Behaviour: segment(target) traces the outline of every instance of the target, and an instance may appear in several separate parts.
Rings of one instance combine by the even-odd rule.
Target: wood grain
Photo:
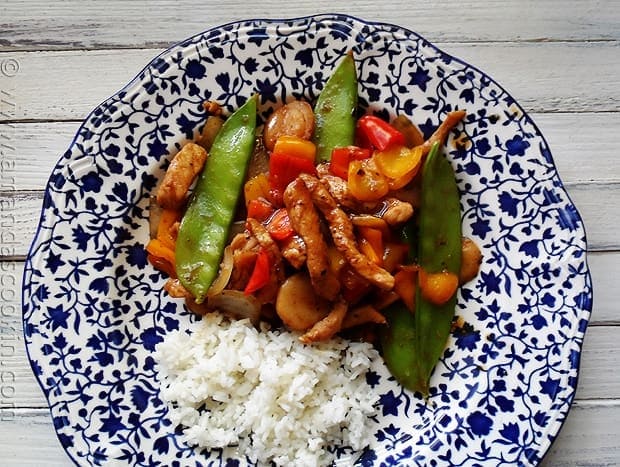
[[[236,0],[226,2],[204,1],[198,5],[191,1],[125,1],[93,2],[85,9],[83,2],[76,0],[61,2],[15,0],[3,7],[0,29],[0,48],[29,50],[83,48],[165,46],[206,29],[243,18],[289,18],[338,11],[346,12],[370,21],[390,22],[412,29],[430,40],[442,42],[469,41],[571,41],[588,40],[604,41],[620,39],[620,8],[616,1],[595,1],[563,0],[507,2],[500,0],[451,2],[447,0],[434,1],[431,7],[425,2],[385,1],[379,9],[375,0],[357,0],[353,7],[347,2],[301,0],[287,3],[285,9],[279,0],[263,0],[259,3]]]
[[[566,188],[570,197],[577,208],[584,222],[588,243],[588,249],[592,251],[615,250],[620,249],[620,238],[616,230],[620,216],[620,182],[606,184],[590,183],[566,184]]]
[[[598,324],[620,326],[620,313],[618,313],[618,279],[620,276],[620,251],[603,251],[601,252],[590,252],[587,259],[591,273],[592,278],[594,299],[593,304],[593,310],[591,325],[600,325]],[[620,328],[616,328],[618,335],[620,340]]]
[[[617,442],[620,437],[620,426],[617,422],[620,417],[620,406],[617,402],[577,401],[571,409],[558,437],[551,447],[540,467],[592,466],[615,466],[620,455],[620,447]],[[0,411],[0,449],[4,466],[27,466],[38,467],[43,465],[47,467],[66,466],[71,463],[57,440],[48,410],[23,408],[10,411]]]
[[[620,333],[617,326],[591,326],[587,331],[584,341],[576,400],[583,400],[620,399],[620,372],[610,370],[615,364],[610,360],[616,360],[620,352]]]
[[[551,447],[548,454],[543,462],[541,467],[565,467],[569,465],[582,466],[613,466],[620,455],[620,448],[617,442],[620,437],[620,424],[614,422],[620,418],[620,405],[614,403],[578,402],[574,406],[568,416],[558,438]],[[0,420],[0,449],[4,465],[13,465],[38,467],[43,465],[50,467],[69,465],[69,460],[55,436],[52,424],[47,409],[18,409],[12,415],[0,412],[3,416]]]
[[[21,408],[19,409],[1,409],[0,414],[0,450],[3,466],[36,467],[68,467],[71,462],[57,439],[48,409],[39,409]]]
[[[616,112],[620,110],[620,100],[612,91],[620,85],[620,42],[590,43],[509,43],[447,44],[444,50],[482,69],[504,86],[527,111],[542,112]],[[0,75],[0,88],[6,94],[0,102],[0,122],[42,120],[83,120],[94,107],[124,86],[145,66],[163,50],[160,49],[113,50],[0,53],[0,60],[16,60],[20,65],[18,75],[11,77]],[[45,76],[45,86],[41,86],[41,76]],[[521,73],[527,68],[527,80]],[[19,83],[19,93],[14,87]]]
[[[620,446],[617,442],[620,438],[620,426],[617,422],[620,418],[620,406],[615,402],[595,402],[586,401],[575,403],[571,409],[558,437],[551,447],[540,467],[593,466],[618,466],[617,462],[620,457]]]

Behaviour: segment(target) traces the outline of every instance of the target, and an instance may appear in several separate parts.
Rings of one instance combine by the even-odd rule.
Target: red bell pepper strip
[[[274,208],[270,202],[263,198],[256,198],[249,201],[247,209],[247,216],[257,220],[260,222],[266,221],[274,212]]]
[[[356,146],[348,146],[344,147],[337,147],[332,150],[330,162],[330,169],[331,173],[345,180],[348,178],[348,171],[349,163],[353,160],[360,160],[369,158],[372,154],[371,150],[367,148],[363,148]]]
[[[285,208],[281,208],[276,210],[269,220],[266,227],[271,237],[277,240],[285,240],[293,236],[295,232],[292,228],[288,212]]]
[[[268,252],[263,248],[261,248],[257,256],[253,270],[249,280],[244,290],[244,294],[250,294],[255,292],[265,286],[269,282],[270,276],[270,261]]]
[[[390,147],[398,145],[405,145],[405,138],[403,134],[387,122],[373,115],[363,115],[358,121],[356,131],[359,134],[357,139],[362,142],[367,141],[377,150],[382,151]]]
[[[271,191],[271,195],[273,199],[277,204],[281,204],[282,200],[282,196],[284,191],[290,182],[297,178],[301,173],[305,173],[315,175],[316,173],[314,162],[303,158],[281,153],[272,153],[270,157],[269,166],[269,179]]]

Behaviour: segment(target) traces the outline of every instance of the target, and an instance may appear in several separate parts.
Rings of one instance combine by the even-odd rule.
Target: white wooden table
[[[418,2],[409,0],[340,2],[333,0],[301,0],[288,4],[273,0],[127,2],[111,0],[97,2],[4,0],[0,2],[0,199],[0,465],[67,466],[70,462],[58,444],[44,398],[30,370],[23,343],[21,316],[21,278],[24,258],[37,224],[44,187],[53,165],[69,144],[81,120],[99,103],[123,86],[160,51],[175,42],[213,26],[235,20],[254,17],[292,17],[329,12],[348,13],[366,19],[396,23],[419,33],[442,49],[479,67],[498,81],[525,107],[547,138],[563,181],[586,223],[589,242],[589,260],[594,282],[594,307],[583,350],[579,387],[571,413],[542,465],[549,466],[620,465],[620,321],[617,295],[620,283],[620,177],[618,156],[620,137],[620,1],[586,0],[481,0]]]

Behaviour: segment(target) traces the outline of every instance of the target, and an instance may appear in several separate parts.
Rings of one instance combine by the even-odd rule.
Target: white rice
[[[377,395],[366,383],[365,375],[380,354],[369,344],[349,342],[342,339],[311,345],[300,344],[297,335],[284,331],[270,330],[265,326],[259,331],[246,320],[230,322],[217,313],[211,313],[191,325],[190,335],[181,331],[168,334],[156,350],[161,386],[161,397],[168,403],[172,423],[182,426],[187,444],[207,448],[223,448],[227,446],[237,446],[238,453],[260,463],[274,462],[278,465],[315,466],[331,464],[335,455],[326,448],[347,445],[357,451],[363,449],[372,435],[370,417],[376,414]]]

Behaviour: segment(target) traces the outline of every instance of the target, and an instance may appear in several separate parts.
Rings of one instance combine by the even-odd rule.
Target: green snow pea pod
[[[333,148],[353,145],[355,138],[355,113],[357,106],[358,89],[355,63],[352,53],[348,53],[342,60],[328,80],[320,94],[314,109],[315,115],[315,129],[313,138],[317,148],[316,162],[325,162],[330,160]]]
[[[419,283],[416,288],[416,306],[414,315],[403,305],[398,303],[386,311],[388,325],[381,335],[382,349],[387,366],[398,381],[407,388],[428,395],[430,375],[442,354],[449,336],[456,303],[456,292],[445,303],[438,305],[427,300],[420,291]],[[459,194],[452,166],[439,150],[439,144],[435,143],[428,155],[423,168],[421,200],[419,211],[419,226],[417,238],[418,264],[427,274],[446,272],[458,275],[461,261],[461,223]]]
[[[197,303],[203,302],[210,286],[217,275],[228,235],[253,149],[255,138],[257,97],[253,96],[227,119],[217,135],[204,168],[200,175],[186,211],[182,219],[176,244],[176,269],[177,275],[183,286],[193,294]]]

